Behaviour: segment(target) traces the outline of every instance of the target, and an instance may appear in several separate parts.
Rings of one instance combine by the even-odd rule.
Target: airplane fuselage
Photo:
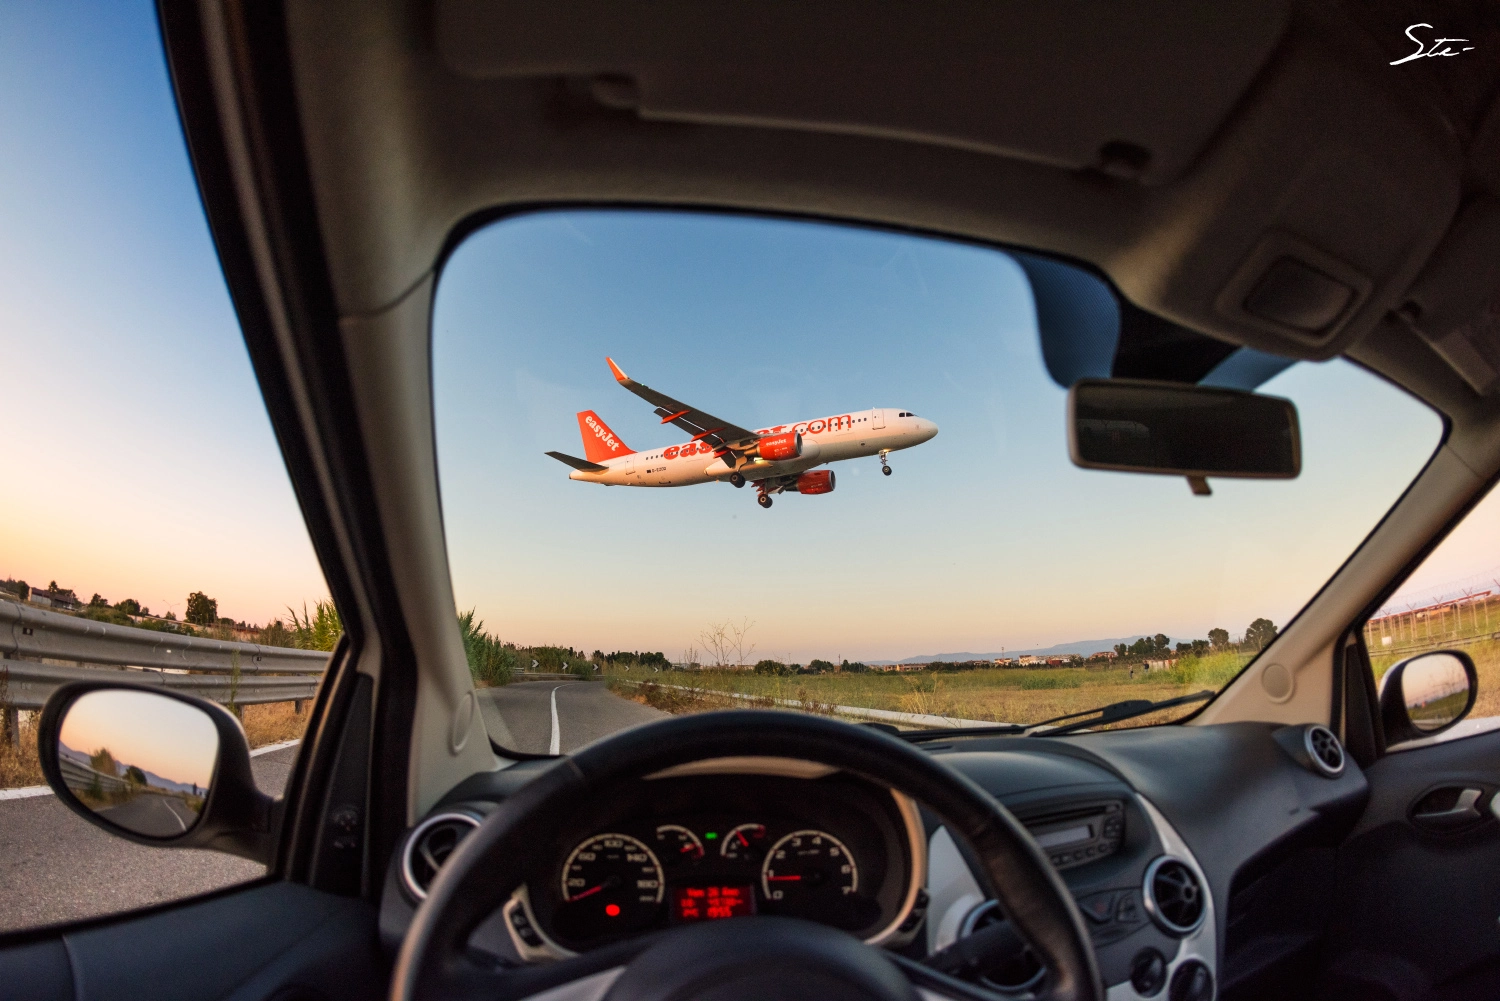
[[[795,475],[818,465],[909,448],[929,440],[937,434],[937,425],[902,409],[877,409],[842,414],[757,429],[756,434],[764,436],[793,432],[802,435],[802,454],[794,459],[772,462],[757,458],[744,459],[736,466],[731,456],[715,457],[713,447],[704,442],[688,442],[603,460],[604,471],[573,470],[569,479],[603,484],[648,487],[674,487],[726,480],[736,471],[750,482],[776,477]]]

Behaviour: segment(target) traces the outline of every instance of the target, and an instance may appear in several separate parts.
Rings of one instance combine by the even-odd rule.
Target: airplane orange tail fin
[[[632,454],[633,450],[615,435],[599,416],[590,410],[577,413],[586,458],[592,463],[601,463],[609,459]]]

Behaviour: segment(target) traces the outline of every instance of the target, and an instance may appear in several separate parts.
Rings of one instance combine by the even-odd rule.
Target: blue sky
[[[4,390],[6,485],[0,492],[0,576],[60,584],[116,601],[132,595],[159,613],[173,607],[181,617],[187,592],[202,589],[219,600],[221,615],[261,621],[326,594],[251,369],[203,216],[171,95],[153,6],[141,1],[81,4],[12,0],[0,6],[0,266],[0,384]]]
[[[1213,499],[1192,498],[1182,480],[1077,471],[1066,460],[1060,390],[1043,375],[1027,291],[1014,264],[992,251],[891,234],[744,218],[583,212],[512,219],[475,234],[450,260],[440,286],[433,349],[440,471],[456,598],[507,640],[682,652],[712,620],[749,618],[760,654],[889,659],[936,651],[1008,649],[1158,630],[1186,639],[1218,624],[1239,632],[1257,614],[1284,622],[1332,572],[1425,461],[1440,433],[1436,418],[1402,394],[1345,363],[1295,367],[1267,386],[1301,405],[1306,471],[1296,483],[1217,482]],[[205,589],[231,617],[262,621],[326,594],[259,396],[192,182],[150,3],[75,4],[11,1],[0,12],[0,364],[8,476],[0,497],[0,574],[181,610],[188,591]],[[876,459],[840,465],[833,495],[782,498],[762,512],[749,492],[715,484],[677,490],[608,489],[576,482],[544,450],[580,451],[575,411],[593,407],[636,449],[675,441],[642,403],[613,384],[602,359],[609,352],[637,379],[747,426],[875,406],[910,408],[943,428],[936,440],[893,457],[895,476],[879,477]]]
[[[1028,286],[1012,260],[992,250],[882,232],[730,216],[579,211],[518,217],[477,233],[453,255],[440,284],[434,327],[434,381],[445,518],[458,600],[506,638],[611,647],[685,650],[711,621],[752,619],[760,654],[881,659],[947,651],[1016,649],[1157,630],[1188,639],[1221,624],[1235,633],[1260,614],[1283,624],[1340,564],[1431,454],[1441,430],[1436,417],[1400,392],[1346,362],[1296,366],[1264,387],[1300,404],[1306,470],[1296,482],[1215,481],[1213,498],[1193,498],[1183,480],[1081,471],[1067,460],[1062,391],[1044,374]],[[780,497],[769,512],[727,484],[664,490],[608,488],[571,481],[545,450],[581,452],[574,412],[594,408],[630,446],[640,451],[679,440],[643,403],[615,385],[603,361],[609,353],[634,378],[735,423],[753,427],[874,406],[911,409],[941,426],[936,440],[893,456],[894,476],[880,477],[876,458],[838,464],[833,495]]]

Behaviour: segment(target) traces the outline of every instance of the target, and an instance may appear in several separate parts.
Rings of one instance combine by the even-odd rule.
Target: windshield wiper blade
[[[1203,690],[1196,693],[1154,702],[1147,700],[1128,700],[1081,712],[1062,716],[1036,724],[1031,729],[1030,736],[1055,736],[1091,727],[1105,725],[1144,715],[1158,710],[1210,699],[1216,694],[1211,690]],[[1051,724],[1071,719],[1078,721],[1057,726]],[[1076,719],[1082,716],[1094,716],[1098,718],[1086,719]],[[1036,728],[1044,726],[1050,727],[1044,731]]]
[[[1147,700],[1129,700],[1053,718],[1029,725],[1013,724],[916,730],[901,730],[890,724],[867,722],[861,725],[879,729],[910,742],[924,742],[962,737],[981,737],[1010,735],[1047,736],[1069,733],[1078,730],[1125,720],[1165,708],[1211,699],[1215,693],[1211,690],[1203,690],[1196,693],[1155,702]],[[1068,720],[1079,720],[1073,723],[1063,723]],[[1078,719],[1085,716],[1098,718]],[[1052,726],[1061,722],[1063,726]]]
[[[1024,734],[1030,727],[1017,724],[997,724],[993,726],[984,726],[939,728],[919,730],[901,730],[893,727],[886,731],[893,735],[910,742],[922,742],[960,737],[977,737]],[[866,722],[866,726],[873,725]]]

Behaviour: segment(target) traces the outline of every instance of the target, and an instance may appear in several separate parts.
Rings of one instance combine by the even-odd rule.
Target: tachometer
[[[765,825],[758,823],[746,823],[734,827],[727,833],[721,846],[720,853],[722,858],[734,860],[754,860],[764,848],[767,832]]]
[[[762,887],[767,900],[799,903],[820,900],[833,900],[852,895],[857,891],[859,875],[855,860],[841,841],[826,832],[809,829],[793,832],[777,841],[768,852],[762,867]]]
[[[697,835],[685,827],[673,824],[657,826],[655,834],[656,846],[661,860],[669,868],[677,864],[695,862],[703,858],[705,853],[704,847]]]
[[[603,833],[578,845],[567,858],[562,873],[562,894],[564,901],[575,908],[574,922],[583,917],[602,920],[599,927],[611,926],[632,927],[655,916],[663,899],[664,879],[661,865],[653,851],[636,838],[621,833]]]

